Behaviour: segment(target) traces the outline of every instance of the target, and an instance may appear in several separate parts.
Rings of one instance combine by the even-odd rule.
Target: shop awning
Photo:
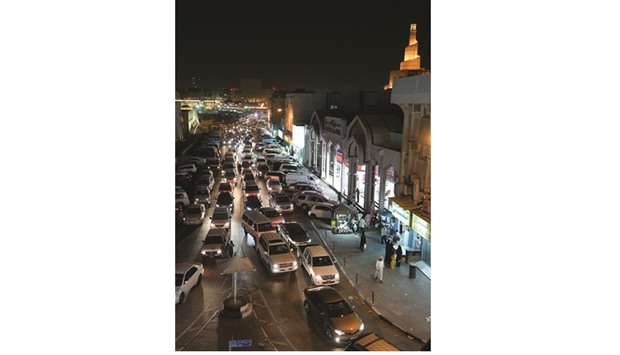
[[[334,211],[335,214],[342,214],[357,215],[358,212],[345,204],[341,204],[335,208]]]

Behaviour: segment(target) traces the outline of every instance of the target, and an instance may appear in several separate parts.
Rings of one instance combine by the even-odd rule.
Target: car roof
[[[307,292],[314,293],[325,303],[330,303],[337,302],[344,299],[336,290],[329,286],[319,286],[317,287],[312,287],[305,289]]]
[[[324,256],[329,256],[329,254],[325,248],[323,246],[319,245],[314,245],[316,246],[310,246],[306,248],[308,251],[308,253],[312,254],[313,257]]]
[[[175,273],[184,273],[192,267],[195,266],[199,268],[199,270],[202,265],[203,264],[186,262],[187,263],[177,263],[175,266]]]
[[[214,210],[214,215],[215,213],[228,212],[229,210],[229,208],[227,207],[215,207]]]

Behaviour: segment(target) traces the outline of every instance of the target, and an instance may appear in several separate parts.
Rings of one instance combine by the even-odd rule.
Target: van
[[[261,234],[256,245],[256,249],[259,259],[264,263],[270,273],[272,274],[297,271],[298,263],[295,256],[291,252],[291,250],[287,243],[275,232],[266,232],[268,233]]]
[[[370,332],[362,336],[348,346],[347,345],[346,351],[401,351],[401,350],[381,337],[374,333]]]
[[[270,232],[275,232],[275,228],[272,223],[270,219],[265,216],[257,210],[249,210],[244,212],[241,219],[242,221],[242,225],[245,235],[250,234],[253,238],[256,243],[260,235]]]
[[[300,172],[288,172],[286,175],[286,181],[287,185],[293,185],[300,182],[308,183],[316,185],[319,181],[316,177],[308,173]]]

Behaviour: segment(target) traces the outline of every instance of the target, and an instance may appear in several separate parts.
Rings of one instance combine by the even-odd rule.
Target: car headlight
[[[279,270],[279,265],[275,264],[273,266],[272,264],[272,269],[274,272]]]
[[[320,275],[315,275],[314,278],[316,283],[321,283],[323,281]]]
[[[201,250],[201,254],[204,255],[208,254],[207,253],[207,251],[205,250]]]
[[[338,335],[344,335],[345,333],[343,331],[336,329],[334,329],[334,332]]]
[[[359,329],[359,331],[363,331],[364,329],[364,324],[362,323]]]
[[[337,271],[335,274],[335,280],[339,281],[339,274]]]
[[[216,253],[217,255],[218,253],[218,255],[222,253],[222,251],[221,250],[217,250]]]

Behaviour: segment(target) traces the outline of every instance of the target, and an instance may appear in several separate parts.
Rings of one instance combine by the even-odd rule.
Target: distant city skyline
[[[332,90],[342,85],[354,85],[367,90],[381,90],[388,83],[390,71],[398,69],[408,42],[410,25],[415,22],[422,68],[430,69],[430,0],[411,1],[390,0],[367,6],[355,1],[345,0],[333,2],[322,0],[292,5],[290,1],[274,0],[260,4],[254,1],[181,0],[176,2],[176,86],[179,90],[195,86],[204,89],[239,87],[241,79],[260,79],[263,88],[290,89],[302,88],[320,91]]]

